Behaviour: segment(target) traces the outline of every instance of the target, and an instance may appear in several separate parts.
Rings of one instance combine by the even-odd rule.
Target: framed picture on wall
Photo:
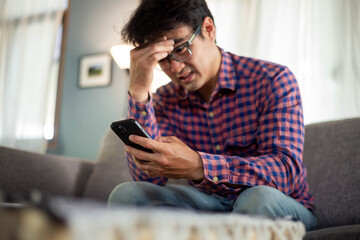
[[[79,83],[79,87],[81,88],[102,87],[110,85],[111,81],[111,56],[107,53],[103,53],[99,54],[87,55],[80,57]]]

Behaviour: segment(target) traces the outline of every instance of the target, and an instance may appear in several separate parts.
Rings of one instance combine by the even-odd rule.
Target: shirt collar
[[[215,92],[220,90],[223,89],[228,89],[234,91],[236,90],[236,86],[237,80],[236,82],[237,77],[234,64],[233,59],[229,53],[224,51],[223,49],[219,48],[221,52],[222,56],[222,59],[219,74],[218,82],[215,88]]]

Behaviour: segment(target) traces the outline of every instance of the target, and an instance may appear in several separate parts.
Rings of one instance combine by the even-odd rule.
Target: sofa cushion
[[[17,195],[27,198],[34,189],[46,194],[73,197],[82,197],[86,183],[93,169],[94,163],[76,158],[53,155],[35,153],[19,150],[4,147],[0,147],[0,190],[6,194]]]
[[[105,133],[103,138],[98,157],[98,161],[91,176],[85,189],[84,197],[95,199],[103,201],[107,201],[108,197],[115,186],[123,182],[132,181],[126,161],[124,149],[124,145],[114,132],[109,128]]]
[[[315,198],[315,209],[319,228],[356,224],[360,224],[360,210],[359,206],[360,202],[360,176],[359,172],[360,166],[360,118],[349,119],[312,124],[306,126],[305,136],[304,157],[304,163],[308,172],[308,179],[310,191]]]
[[[328,228],[307,232],[304,238],[304,240],[356,240],[360,239],[360,225],[348,225],[350,226],[345,226]]]

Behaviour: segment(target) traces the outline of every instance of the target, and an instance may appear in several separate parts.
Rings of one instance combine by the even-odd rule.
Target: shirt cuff
[[[219,184],[229,182],[229,175],[230,174],[226,173],[228,168],[226,160],[221,156],[217,155],[213,155],[202,152],[198,152],[202,160],[204,168],[204,178],[200,183],[196,182],[193,182],[194,185],[198,187],[202,187],[209,184],[209,183],[214,184]]]
[[[264,185],[264,183],[257,178],[257,177],[253,175],[249,175],[248,172],[252,170],[248,165],[244,163],[245,168],[244,169],[243,174],[236,174],[232,173],[231,168],[234,166],[230,166],[225,156],[219,155],[215,155],[202,152],[198,152],[202,160],[204,168],[204,179],[200,182],[192,182],[192,184],[198,187],[205,187],[205,185],[213,184],[218,185],[222,185],[226,188],[224,184],[237,185],[251,186],[260,185]]]
[[[128,95],[128,101],[129,105],[128,114],[128,118],[132,118],[137,120],[141,125],[147,125],[149,117],[150,116],[154,113],[153,104],[153,99],[151,95],[149,93],[149,100],[147,103],[143,103],[139,102],[129,94]]]

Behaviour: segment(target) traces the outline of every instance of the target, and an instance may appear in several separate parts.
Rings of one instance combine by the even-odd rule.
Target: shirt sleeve
[[[128,98],[128,102],[129,104],[127,118],[131,118],[137,120],[142,127],[148,132],[152,139],[154,139],[158,136],[160,136],[160,132],[155,117],[153,103],[153,99],[151,95],[149,95],[149,101],[146,105],[139,102],[137,102],[129,93]],[[154,178],[150,177],[144,172],[137,167],[131,155],[126,152],[126,156],[129,169],[133,179],[136,181],[145,181],[160,185],[165,185],[168,179],[164,177],[158,177]]]
[[[256,134],[257,152],[257,156],[245,157],[208,154],[204,152],[199,152],[203,162],[205,178],[200,184],[193,184],[198,187],[215,192],[221,191],[225,192],[235,187],[239,192],[245,186],[267,185],[278,189],[287,195],[296,195],[301,193],[302,188],[307,187],[306,178],[306,172],[303,166],[302,157],[304,138],[304,128],[302,108],[300,93],[297,82],[293,74],[286,68],[273,79],[275,80],[265,84],[266,91],[262,96],[258,122],[258,129]]]

